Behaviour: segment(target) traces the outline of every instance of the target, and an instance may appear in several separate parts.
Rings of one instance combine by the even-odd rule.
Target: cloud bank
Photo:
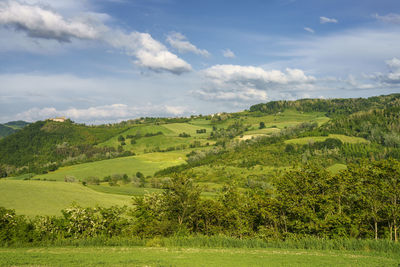
[[[82,121],[101,122],[108,121],[125,120],[137,118],[142,116],[146,116],[150,112],[158,116],[166,116],[164,115],[178,116],[184,114],[188,110],[184,107],[180,106],[158,105],[148,105],[137,107],[139,106],[129,106],[125,104],[114,104],[110,105],[107,105],[84,108],[70,108],[62,110],[53,107],[37,108],[33,108],[17,114],[13,119],[19,120],[34,121],[47,119],[53,117],[64,116],[73,120]]]

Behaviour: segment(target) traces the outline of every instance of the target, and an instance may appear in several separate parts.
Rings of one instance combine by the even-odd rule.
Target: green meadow
[[[131,139],[126,139],[123,149],[127,151],[131,151],[138,154],[158,148],[162,150],[173,148],[179,150],[183,147],[188,147],[195,141],[199,141],[203,147],[207,142],[211,144],[215,142],[207,140],[212,127],[209,125],[203,127],[194,125],[187,123],[169,123],[171,124],[155,125],[135,126],[120,134],[115,136],[97,146],[102,147],[111,147],[118,148],[122,143],[117,139],[121,135],[125,138],[129,135],[136,136],[134,135],[141,134],[140,138],[136,139],[134,144],[131,143]],[[196,131],[201,129],[206,129],[207,133],[196,133]],[[163,133],[161,135],[149,136],[144,136],[147,134],[154,134],[159,132]],[[190,134],[190,137],[179,137],[182,133]]]
[[[74,202],[85,207],[93,207],[97,205],[108,207],[115,205],[122,206],[131,204],[131,197],[127,196],[98,192],[82,185],[78,183],[52,182],[48,181],[34,181],[0,180],[0,202],[3,207],[11,209],[15,209],[17,213],[33,217],[37,215],[61,215],[61,210],[70,206]]]
[[[139,171],[146,175],[152,175],[157,171],[164,168],[184,163],[185,155],[185,151],[173,151],[175,152],[155,153],[144,154],[142,155],[118,158],[75,165],[62,167],[55,171],[50,173],[36,176],[33,178],[41,179],[63,181],[66,176],[73,176],[77,180],[82,180],[89,177],[93,177],[102,178],[109,175],[118,174],[126,174],[130,177]]]
[[[285,143],[290,144],[303,144],[301,145],[307,144],[311,142],[322,142],[326,140],[328,138],[335,138],[340,140],[344,143],[356,144],[361,143],[369,143],[369,141],[365,139],[360,137],[356,137],[348,136],[337,134],[330,134],[327,136],[316,136],[299,138],[287,140],[286,139]]]
[[[266,248],[262,249],[230,248],[193,248],[165,247],[105,247],[98,246],[94,247],[50,247],[28,248],[0,248],[0,266],[7,266],[397,266],[400,261],[399,255],[392,255],[346,251],[330,251],[286,249]]]

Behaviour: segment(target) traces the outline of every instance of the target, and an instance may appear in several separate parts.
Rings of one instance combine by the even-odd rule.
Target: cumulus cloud
[[[391,60],[387,60],[386,63],[391,69],[400,69],[400,59],[396,58],[392,58]]]
[[[204,75],[208,78],[219,84],[224,83],[247,84],[249,83],[265,85],[271,83],[284,84],[300,82],[302,83],[311,82],[315,81],[315,77],[311,76],[306,76],[302,70],[297,69],[293,69],[287,68],[285,72],[278,70],[271,70],[267,71],[262,68],[253,66],[229,65],[215,65],[203,71]]]
[[[118,33],[111,32],[106,39],[106,41],[116,48],[122,49],[129,55],[135,56],[137,60],[134,63],[140,66],[145,67],[157,72],[162,71],[167,71],[176,74],[181,74],[192,70],[191,65],[186,62],[174,54],[168,51],[168,49],[162,44],[153,38],[150,34],[146,33],[134,32],[127,34],[119,31]]]
[[[92,25],[87,21],[86,22],[79,19],[71,19],[69,20],[64,18],[60,15],[50,10],[45,9],[39,6],[24,4],[12,1],[9,1],[0,3],[0,24],[12,27],[17,30],[26,32],[31,37],[57,40],[61,42],[69,42],[71,38],[84,39],[95,39],[99,37],[99,29]]]
[[[312,28],[306,27],[304,27],[304,30],[310,33],[315,33],[315,32]]]
[[[321,24],[332,23],[338,23],[338,20],[333,18],[329,18],[322,16],[320,18],[320,22]]]
[[[233,51],[230,50],[230,49],[226,49],[222,51],[224,57],[229,58],[235,58],[236,56]]]
[[[129,106],[125,104],[114,104],[110,105],[97,106],[85,108],[75,108],[73,107],[61,110],[53,107],[37,108],[33,108],[17,114],[14,118],[30,121],[44,120],[52,117],[63,116],[70,118],[73,120],[91,122],[116,121],[131,119],[146,115],[151,111],[153,114],[178,116],[181,115],[188,110],[184,107],[180,106],[158,105],[153,105],[149,104],[144,106]]]
[[[24,31],[29,37],[43,39],[56,40],[60,42],[71,42],[71,39],[92,40],[97,40],[110,45],[115,48],[124,50],[127,54],[136,58],[134,62],[137,65],[158,72],[166,71],[175,74],[180,74],[186,72],[191,71],[191,66],[185,61],[169,51],[165,46],[153,38],[150,34],[137,32],[125,33],[117,29],[110,28],[103,23],[111,18],[107,14],[85,12],[78,17],[71,19],[66,18],[56,12],[38,5],[37,3],[33,4],[25,4],[15,1],[7,1],[0,4],[0,25],[13,28],[18,31]],[[203,53],[203,50],[198,50]]]
[[[216,65],[202,71],[205,82],[202,89],[194,91],[193,95],[202,99],[209,100],[238,100],[252,102],[257,101],[264,101],[268,99],[268,94],[274,91],[280,91],[301,89],[306,90],[317,80],[312,76],[307,76],[301,69],[292,69],[288,68],[284,71],[276,70],[266,70],[260,67],[251,66],[229,65]]]
[[[400,14],[393,13],[389,13],[389,14],[381,16],[379,14],[375,14],[374,16],[377,20],[385,23],[394,24],[400,24]]]
[[[389,69],[389,72],[385,74],[376,74],[374,78],[381,82],[390,86],[395,84],[398,85],[400,84],[400,59],[396,58],[392,58],[391,60],[387,60],[386,63]]]
[[[166,41],[174,48],[178,50],[181,53],[185,53],[189,52],[208,57],[210,56],[210,54],[207,50],[201,49],[198,48],[187,40],[186,36],[178,32],[171,32],[167,37]]]

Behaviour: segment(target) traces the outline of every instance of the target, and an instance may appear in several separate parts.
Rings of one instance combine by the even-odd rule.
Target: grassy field
[[[46,181],[28,181],[6,180],[0,180],[0,202],[3,207],[16,210],[17,214],[30,216],[41,215],[61,215],[61,210],[70,206],[73,202],[86,207],[93,207],[97,205],[108,207],[115,205],[131,205],[131,197],[127,196],[103,193],[95,191],[78,183],[52,182]]]
[[[142,137],[136,140],[136,143],[132,144],[130,139],[126,139],[124,147],[123,145],[124,150],[134,152],[138,154],[151,150],[155,148],[165,149],[173,147],[179,147],[183,145],[187,147],[196,140],[201,142],[203,146],[206,142],[213,143],[207,140],[207,138],[210,134],[212,128],[210,125],[202,126],[198,126],[187,123],[172,123],[170,124],[158,125],[136,126],[120,134],[121,135],[126,138],[127,135],[136,135],[137,133],[141,133]],[[118,134],[110,139],[98,145],[101,147],[112,147],[117,148],[122,143],[118,141]],[[161,131],[162,135],[146,137],[144,135],[148,133],[156,133]],[[179,134],[184,133],[190,134],[190,137],[186,138],[179,137]],[[207,133],[197,134],[195,130],[206,129]]]
[[[250,125],[252,130],[257,130],[259,126],[260,122],[264,122],[267,128],[274,127],[281,129],[288,127],[294,126],[301,123],[306,122],[316,122],[320,125],[330,120],[321,112],[316,112],[302,113],[297,111],[291,110],[285,110],[284,112],[277,114],[273,115],[269,115],[258,117],[254,116],[250,113],[243,112],[243,115],[247,115],[240,118],[239,120],[245,125]],[[222,126],[227,126],[233,123],[237,119],[231,118],[219,124]]]
[[[344,164],[335,164],[331,166],[326,169],[332,173],[332,174],[336,174],[343,170],[347,169],[347,166]]]
[[[369,141],[363,138],[359,137],[354,137],[336,134],[330,134],[327,136],[307,137],[306,137],[287,140],[284,142],[288,144],[290,143],[295,144],[307,144],[310,142],[320,142],[324,141],[328,138],[335,138],[340,140],[344,143],[349,143],[353,144],[360,143],[369,143]]]
[[[130,177],[139,171],[146,175],[152,175],[157,171],[164,168],[185,163],[185,155],[189,151],[172,151],[174,152],[155,153],[143,154],[143,155],[127,157],[113,159],[87,163],[63,167],[53,172],[47,174],[34,176],[34,178],[63,181],[66,176],[74,176],[76,180],[84,179],[91,176],[99,178],[102,178],[108,175],[119,174],[126,174]]]
[[[117,194],[131,196],[142,196],[149,193],[158,192],[162,192],[162,189],[152,188],[144,188],[134,186],[131,184],[122,185],[114,186],[110,186],[106,184],[102,184],[98,185],[88,185],[88,187],[96,191],[111,194]]]
[[[80,248],[70,247],[47,247],[45,248],[19,248],[15,249],[7,248],[0,249],[0,266],[7,266],[397,266],[400,261],[399,255],[393,255],[389,256],[384,254],[338,251],[301,250],[268,248],[262,249],[216,248],[171,248],[149,247],[84,247]]]

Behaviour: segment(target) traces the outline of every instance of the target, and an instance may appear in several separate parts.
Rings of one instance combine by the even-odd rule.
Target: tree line
[[[387,239],[397,242],[399,238],[400,200],[400,162],[392,159],[349,165],[348,169],[333,175],[320,166],[308,164],[300,168],[286,172],[272,181],[272,187],[265,189],[252,189],[244,190],[233,183],[225,185],[216,198],[201,198],[202,189],[190,179],[178,174],[173,176],[165,186],[163,192],[148,194],[143,197],[135,197],[131,207],[85,208],[76,205],[62,211],[63,217],[42,216],[31,219],[16,215],[14,211],[0,208],[0,240],[2,244],[17,242],[37,242],[48,240],[102,236],[108,237],[117,236],[142,238],[177,235],[223,235],[241,238],[258,238],[280,240],[293,237],[307,237],[311,236],[328,238]]]

